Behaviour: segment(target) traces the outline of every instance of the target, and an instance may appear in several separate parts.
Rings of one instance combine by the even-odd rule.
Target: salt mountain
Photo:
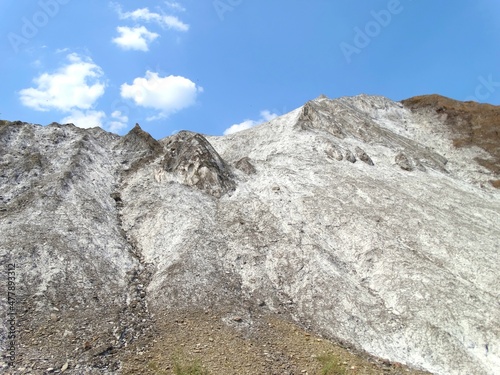
[[[382,97],[362,95],[332,100],[322,96],[289,113],[257,127],[228,136],[214,137],[184,131],[157,141],[137,126],[122,138],[98,128],[86,129],[54,123],[48,126],[2,121],[0,128],[0,254],[3,265],[16,264],[16,363],[5,372],[41,374],[50,371],[80,374],[123,373],[122,352],[133,347],[137,356],[146,353],[160,321],[174,311],[210,311],[229,325],[237,314],[241,330],[251,330],[265,311],[290,320],[316,334],[385,359],[439,374],[500,374],[500,190],[500,107],[429,96],[394,102]],[[2,271],[0,350],[7,351],[7,270]],[[136,342],[145,342],[140,354]]]

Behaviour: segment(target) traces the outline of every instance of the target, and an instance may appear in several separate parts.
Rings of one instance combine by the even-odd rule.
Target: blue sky
[[[164,1],[142,0],[29,0],[18,1],[0,0],[0,39],[1,57],[0,118],[42,124],[72,122],[81,127],[99,126],[123,135],[137,122],[157,139],[183,129],[214,135],[241,130],[290,111],[321,94],[332,98],[366,93],[386,96],[396,101],[417,95],[437,93],[457,99],[500,104],[500,2],[491,0],[457,1],[411,0],[336,1],[332,0],[176,0]]]

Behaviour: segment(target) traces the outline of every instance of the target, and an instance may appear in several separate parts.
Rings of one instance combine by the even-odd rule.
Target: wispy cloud
[[[121,86],[121,96],[125,99],[132,99],[136,105],[158,111],[157,115],[148,119],[155,119],[165,117],[195,104],[198,95],[203,92],[203,88],[197,85],[186,77],[169,75],[171,76],[162,77],[156,72],[147,71],[144,77],[136,77],[131,85],[126,83]]]
[[[149,51],[149,44],[157,38],[159,37],[159,34],[150,31],[144,26],[129,28],[131,27],[117,27],[117,30],[120,34],[120,36],[113,39],[112,41],[116,44],[122,48],[126,50],[130,50]]]
[[[147,8],[140,8],[133,11],[127,12],[123,12],[122,8],[119,4],[113,3],[113,6],[117,12],[120,18],[125,20],[128,19],[136,21],[150,22],[154,22],[165,28],[183,32],[189,31],[189,25],[181,21],[178,17],[166,14],[163,14],[152,12]]]
[[[257,120],[252,120],[248,119],[242,122],[237,124],[233,124],[232,126],[228,128],[224,131],[224,135],[233,134],[245,130],[249,129],[255,126],[265,122],[270,121],[279,115],[272,113],[268,110],[264,110],[260,112],[260,118]]]
[[[173,1],[165,1],[165,4],[171,9],[178,12],[185,12],[186,10],[180,3]]]

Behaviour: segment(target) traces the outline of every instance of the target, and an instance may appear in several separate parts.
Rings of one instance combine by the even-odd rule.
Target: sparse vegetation
[[[208,370],[204,368],[198,360],[188,363],[177,358],[177,357],[173,359],[173,371],[175,375],[209,375]],[[163,375],[172,374],[169,372],[162,366],[156,361],[150,361],[147,365],[148,373],[152,373],[156,375]],[[167,369],[171,369],[169,366]]]
[[[174,374],[177,375],[209,375],[208,371],[202,367],[201,363],[199,361],[195,361],[187,364],[177,359],[174,359]]]
[[[156,375],[165,375],[167,374],[166,371],[162,370],[159,365],[158,362],[152,361],[150,361],[147,365],[147,369],[152,372]]]
[[[323,366],[320,373],[322,375],[342,375],[346,374],[346,370],[343,365],[339,363],[337,358],[331,354],[324,354],[317,358]]]

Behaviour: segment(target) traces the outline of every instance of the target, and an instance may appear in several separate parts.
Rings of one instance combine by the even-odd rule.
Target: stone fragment
[[[360,160],[371,166],[375,165],[374,164],[372,160],[364,150],[359,147],[356,147],[355,150],[356,155],[359,159]]]
[[[353,163],[357,162],[356,161],[356,158],[353,153],[349,150],[346,150],[345,155],[345,159],[350,162]]]
[[[343,159],[343,155],[341,151],[336,147],[332,145],[329,145],[325,151],[328,157],[332,159],[334,159],[338,161],[342,161]]]
[[[236,162],[235,167],[248,175],[256,174],[256,170],[254,166],[250,161],[250,158],[246,157],[242,158]]]
[[[396,155],[395,160],[396,164],[400,166],[401,169],[408,171],[412,171],[414,170],[414,166],[405,154],[400,152]]]
[[[69,365],[69,363],[67,362],[61,367],[60,371],[61,373],[66,371],[68,369]]]

